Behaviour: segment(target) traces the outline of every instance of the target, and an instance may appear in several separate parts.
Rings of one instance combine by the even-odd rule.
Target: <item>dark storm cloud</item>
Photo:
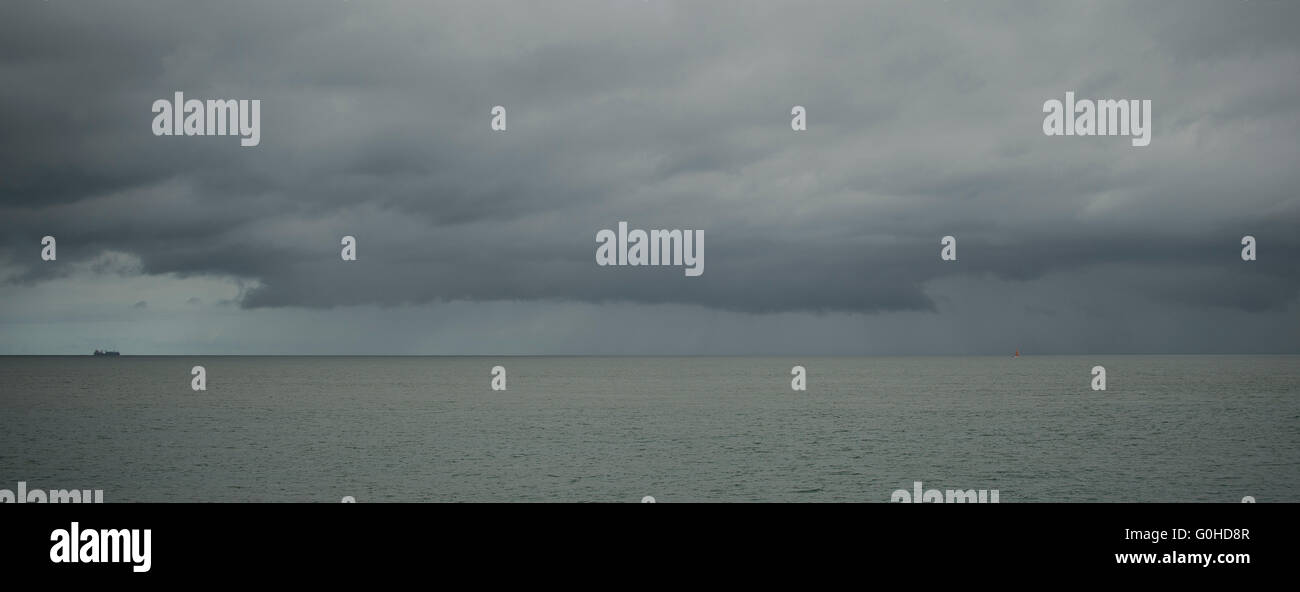
[[[1150,273],[1104,275],[1090,286],[1100,293],[1121,283],[1173,304],[1254,311],[1282,309],[1300,289],[1297,185],[1300,47],[1291,29],[1300,13],[1291,3],[890,3],[677,3],[656,1],[576,3],[134,3],[11,2],[0,22],[0,231],[0,257],[21,269],[15,281],[37,281],[57,272],[38,262],[40,236],[58,236],[61,260],[91,259],[106,250],[135,254],[148,274],[229,275],[256,284],[241,301],[245,307],[392,305],[453,299],[679,303],[750,312],[934,310],[926,283],[957,275],[1030,281],[1050,274],[1123,263]],[[1041,103],[1069,90],[1088,98],[1152,98],[1155,120],[1152,146],[1134,149],[1122,138],[1047,138],[1041,134]],[[622,220],[637,228],[704,228],[706,271],[700,278],[684,278],[680,269],[599,268],[594,263],[595,233]],[[170,138],[151,135],[149,104],[178,90],[190,98],[262,99],[262,145],[243,149],[230,137]],[[1260,260],[1246,267],[1237,256],[1244,233],[1260,239]],[[939,261],[940,236],[958,236],[959,264]],[[358,238],[359,261],[343,265],[338,255],[343,234]],[[809,108],[809,132],[790,132],[790,106]],[[489,132],[489,109],[507,106],[509,132]]]

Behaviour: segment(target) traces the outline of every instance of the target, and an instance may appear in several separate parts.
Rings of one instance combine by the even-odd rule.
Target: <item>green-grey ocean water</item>
[[[998,489],[1002,503],[1061,501],[1179,501],[1238,502],[1248,494],[1261,502],[1300,500],[1300,356],[1116,356],[749,358],[435,357],[0,357],[0,488],[103,489],[105,501],[340,501],[523,501],[634,502],[649,494],[659,501],[888,501],[892,492],[922,480],[926,489]],[[790,368],[798,363],[808,369],[808,391],[792,392]],[[507,369],[508,391],[494,393],[489,386],[495,364]],[[1107,368],[1107,391],[1092,391],[1090,369],[1097,364]],[[207,391],[192,392],[190,369],[198,364],[207,370]]]

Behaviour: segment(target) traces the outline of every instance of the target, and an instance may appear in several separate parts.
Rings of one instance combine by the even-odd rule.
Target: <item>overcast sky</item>
[[[594,2],[86,2],[14,0],[0,12],[0,354],[76,354],[107,346],[132,354],[787,354],[1300,352],[1300,6],[1292,2],[824,2],[609,0]],[[622,220],[634,228],[703,229],[706,273],[687,278],[680,268],[598,267],[595,233]],[[154,137],[151,104],[178,91],[197,99],[261,99],[261,145],[247,148],[231,137]],[[1152,100],[1152,142],[1141,149],[1118,137],[1049,137],[1042,134],[1044,100],[1077,97]],[[958,261],[940,261],[942,236],[956,236]],[[343,235],[357,237],[358,261],[340,260]],[[790,130],[793,105],[808,109],[808,131]],[[1258,239],[1258,261],[1241,261],[1241,237]],[[488,127],[495,104],[508,109],[506,133]],[[58,238],[58,261],[39,258],[45,234]]]

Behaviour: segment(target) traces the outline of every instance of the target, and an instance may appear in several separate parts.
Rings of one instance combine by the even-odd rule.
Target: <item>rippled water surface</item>
[[[637,501],[650,494],[660,501],[888,501],[891,492],[922,480],[926,489],[998,489],[1002,501],[1239,501],[1248,494],[1261,501],[1300,501],[1300,356],[1196,356],[800,358],[376,357],[123,357],[0,357],[0,488],[104,489],[106,501],[338,501],[346,495],[365,501]],[[792,392],[790,370],[795,363],[807,366],[809,389]],[[491,367],[507,368],[508,391],[490,391]],[[1106,366],[1108,391],[1089,388],[1093,365]],[[207,392],[190,390],[193,365],[207,368]]]

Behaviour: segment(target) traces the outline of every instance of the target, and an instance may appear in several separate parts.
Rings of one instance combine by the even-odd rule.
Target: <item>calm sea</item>
[[[0,357],[0,488],[103,489],[105,501],[341,501],[533,501],[636,502],[648,494],[661,502],[716,501],[888,502],[892,492],[922,481],[926,489],[998,489],[1001,502],[1086,501],[1239,501],[1248,494],[1261,502],[1300,500],[1300,356],[1141,356],[774,358],[408,357]],[[808,391],[792,392],[790,369],[796,363],[808,368]],[[506,367],[508,391],[494,393],[489,386],[493,365]],[[1090,369],[1105,365],[1108,391],[1092,391]],[[207,391],[190,390],[193,365],[206,367]]]

